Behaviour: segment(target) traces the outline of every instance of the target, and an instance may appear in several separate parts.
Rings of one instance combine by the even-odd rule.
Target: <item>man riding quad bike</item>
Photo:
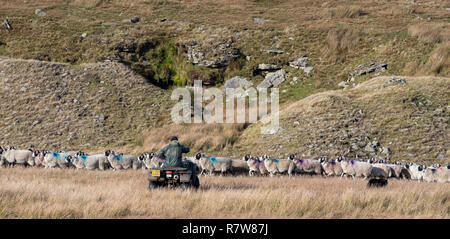
[[[173,136],[170,143],[160,151],[157,157],[161,159],[164,163],[160,164],[155,168],[151,168],[148,175],[149,185],[149,189],[151,190],[158,187],[167,186],[171,187],[180,186],[183,190],[192,187],[197,189],[200,185],[198,175],[197,165],[189,161],[182,161],[182,153],[188,153],[190,149],[180,144],[177,137]]]

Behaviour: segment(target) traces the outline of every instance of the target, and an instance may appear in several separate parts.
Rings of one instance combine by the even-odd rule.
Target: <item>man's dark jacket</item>
[[[184,166],[182,162],[182,153],[187,153],[191,150],[189,148],[182,145],[176,140],[174,140],[170,142],[170,144],[165,147],[159,152],[158,157],[162,159],[166,159],[163,165],[164,168],[173,167],[184,167]]]

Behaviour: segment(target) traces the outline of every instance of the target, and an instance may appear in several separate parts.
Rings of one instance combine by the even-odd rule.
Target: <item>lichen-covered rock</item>
[[[226,81],[224,85],[226,89],[227,88],[232,88],[234,89],[239,88],[243,88],[245,89],[253,85],[253,82],[245,80],[247,79],[245,78],[240,76],[236,76]]]
[[[196,40],[192,40],[183,45],[187,48],[187,53],[188,61],[194,64],[211,68],[217,68],[226,67],[232,60],[241,56],[239,49],[232,46],[234,41],[232,37],[231,39],[219,41],[212,39],[206,41],[201,43]]]
[[[257,87],[258,90],[267,88],[276,87],[280,85],[285,81],[286,73],[285,71],[281,69],[281,70],[267,74],[263,82],[260,83]]]

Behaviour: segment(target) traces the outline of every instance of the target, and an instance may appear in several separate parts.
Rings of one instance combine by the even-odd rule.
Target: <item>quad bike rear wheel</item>
[[[159,188],[159,184],[158,183],[153,181],[149,181],[149,190],[152,190],[157,188],[158,186]]]

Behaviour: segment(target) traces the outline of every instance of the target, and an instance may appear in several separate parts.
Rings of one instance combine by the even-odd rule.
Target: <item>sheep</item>
[[[136,170],[141,167],[142,167],[142,165],[137,156],[131,155],[116,154],[114,151],[108,150],[104,153],[108,161],[111,165],[114,171],[115,170],[127,169],[131,168],[135,170]]]
[[[326,177],[331,176],[341,176],[343,172],[341,165],[341,163],[336,160],[329,162],[325,159],[327,158],[321,158],[321,162],[323,170],[323,172]]]
[[[98,169],[103,170],[107,167],[108,161],[106,158],[105,154],[87,155],[81,154],[77,154],[77,155],[73,160],[72,162],[74,166],[78,169],[80,169],[85,168],[89,170],[93,170]]]
[[[418,165],[413,163],[412,164],[408,164],[404,167],[406,167],[408,171],[409,169],[409,174],[411,175],[411,179],[416,180],[422,181],[424,178],[424,169],[422,165]]]
[[[394,170],[393,171],[393,175],[389,176],[392,177],[394,177],[398,179],[404,178],[409,179],[411,178],[411,176],[408,171],[403,165],[395,164],[385,164]]]
[[[141,161],[142,167],[142,169],[150,169],[151,167],[152,158],[153,158],[155,154],[153,153],[155,152],[150,152],[152,153],[145,153],[137,158]]]
[[[35,167],[39,167],[43,166],[44,158],[44,156],[43,151],[37,150],[33,152],[34,159],[34,163]]]
[[[437,170],[436,177],[437,175],[437,182],[439,183],[443,183],[450,182],[450,170],[448,169],[448,165],[447,167],[439,167]]]
[[[214,173],[212,172],[216,172],[220,171],[222,175],[227,172],[232,172],[231,167],[232,167],[232,163],[231,159],[222,157],[210,157],[204,154],[199,153],[196,155],[196,159],[199,160],[200,167],[202,170],[201,169],[201,174],[205,173],[207,170],[211,176]]]
[[[264,161],[256,157],[252,157],[249,155],[248,157],[244,157],[244,159],[245,161],[246,159],[249,170],[249,176],[253,176],[256,174],[254,173],[259,173],[260,175],[264,175],[268,173],[268,172],[264,164]]]
[[[373,168],[372,175],[374,177],[382,178],[386,178],[390,177],[395,174],[392,168],[384,164],[380,163],[375,163],[376,161],[373,157],[368,160],[369,165],[370,164],[372,164]]]
[[[231,168],[234,175],[237,173],[247,173],[249,171],[249,167],[247,162],[246,160],[232,159]]]
[[[201,168],[200,161],[195,158],[197,157],[193,156],[188,156],[190,157],[186,157],[182,160],[188,163],[191,163],[196,165],[196,172],[199,173]]]
[[[72,159],[73,156],[69,153],[63,152],[62,151],[56,152],[45,151],[43,152],[44,158],[42,164],[46,168],[55,168],[53,167],[67,168],[70,166]]]
[[[5,161],[12,165],[17,164],[21,164],[24,166],[31,165],[29,166],[34,166],[34,160],[33,151],[29,150],[17,150],[13,148],[9,148],[7,151],[2,154],[2,157],[4,157]]]
[[[164,164],[165,160],[165,159],[160,158],[156,156],[153,156],[151,159],[150,164],[150,168],[157,168],[161,167]]]
[[[296,172],[302,173],[315,174],[322,174],[323,170],[321,163],[319,160],[309,159],[300,159],[295,157],[295,155],[289,155],[289,160],[293,161],[295,165],[295,168]]]
[[[275,174],[280,173],[278,174],[286,173],[291,177],[293,172],[295,168],[295,164],[292,160],[284,159],[278,159],[270,158],[266,155],[263,155],[262,158],[264,161],[264,165],[272,178]]]
[[[445,167],[441,167],[437,168],[433,167],[427,167],[424,173],[424,181],[429,182],[436,182],[443,183],[450,182],[450,174],[449,170]]]
[[[6,160],[3,156],[3,152],[5,152],[5,150],[1,145],[0,148],[0,167],[4,167],[2,166],[6,164]]]
[[[370,164],[366,162],[362,162],[353,160],[349,160],[349,159],[345,157],[341,157],[337,160],[342,163],[341,164],[343,170],[343,174],[341,175],[341,179],[342,178],[344,174],[351,176],[352,176],[353,180],[355,176],[359,177],[364,176],[364,179],[370,178],[372,174],[372,170],[373,166]]]
[[[438,177],[437,170],[436,168],[431,167],[427,167],[424,172],[424,181],[429,182],[436,182]]]

